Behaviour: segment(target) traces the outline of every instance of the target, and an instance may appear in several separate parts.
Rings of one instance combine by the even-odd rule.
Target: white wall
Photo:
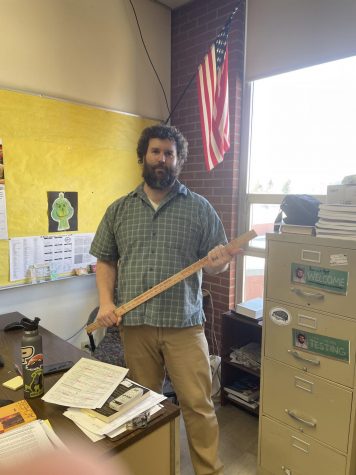
[[[130,2],[122,0],[0,0],[2,38],[0,44],[0,88],[16,89],[85,103],[153,118],[163,119],[168,116],[163,95],[143,48]],[[97,295],[94,276],[87,276],[9,289],[0,290],[0,314],[18,311],[31,318],[38,316],[43,326],[64,338],[68,338],[84,325],[90,312],[97,304]],[[148,0],[133,0],[145,42],[157,71],[164,86],[169,100],[170,96],[170,9]],[[70,341],[78,346],[87,339],[84,331]]]
[[[168,115],[161,89],[144,50],[129,0],[0,0],[1,28],[0,56],[1,60],[0,77],[0,87],[13,88],[86,103],[152,118],[164,118]],[[170,99],[170,12],[168,8],[148,0],[132,0],[150,56]]]
[[[17,311],[30,318],[39,317],[41,320],[41,325],[64,339],[68,339],[74,335],[80,328],[84,326],[90,313],[98,304],[97,294],[94,274],[82,277],[76,277],[45,283],[25,286],[0,291],[0,313],[2,314]],[[81,347],[82,342],[88,343],[88,338],[85,331],[83,330],[68,341],[76,346]],[[62,359],[65,360],[65,354]]]

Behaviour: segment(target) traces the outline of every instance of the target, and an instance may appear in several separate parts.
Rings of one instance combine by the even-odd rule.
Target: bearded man
[[[223,226],[216,212],[206,199],[190,190],[178,181],[178,176],[187,158],[188,142],[177,128],[165,125],[155,125],[144,129],[138,142],[137,155],[143,168],[142,174],[144,182],[129,194],[116,200],[107,210],[100,224],[92,244],[91,253],[98,258],[96,270],[100,305],[97,320],[100,325],[106,327],[120,324],[125,357],[131,379],[160,393],[165,376],[168,372],[181,407],[186,429],[192,462],[197,475],[223,474],[223,467],[218,455],[219,430],[211,394],[211,376],[208,346],[203,327],[205,319],[202,302],[202,270],[125,314],[121,323],[114,313],[115,307],[126,303],[172,275],[208,255],[208,263],[204,269],[207,273],[214,274],[225,271],[232,256],[224,246],[227,242]],[[114,302],[116,281],[118,301]]]

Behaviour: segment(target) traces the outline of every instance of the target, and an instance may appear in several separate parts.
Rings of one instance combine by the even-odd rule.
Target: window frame
[[[247,188],[249,180],[250,151],[252,123],[253,101],[253,81],[249,82],[245,81],[243,90],[242,103],[241,128],[241,143],[239,168],[238,211],[237,223],[239,234],[246,232],[250,229],[250,222],[252,205],[257,204],[281,204],[282,200],[287,194],[248,193]],[[258,257],[265,259],[267,250],[251,246],[249,242],[245,248],[244,253],[237,256],[237,263],[235,289],[235,303],[243,301],[244,279],[244,256]],[[320,201],[324,203],[326,195],[312,195]]]

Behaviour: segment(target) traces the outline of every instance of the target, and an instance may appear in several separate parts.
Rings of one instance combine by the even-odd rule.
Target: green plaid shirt
[[[226,236],[221,222],[214,209],[205,198],[189,190],[177,180],[171,191],[159,205],[158,210],[154,210],[143,190],[143,183],[134,191],[114,202],[107,210],[99,226],[91,247],[91,254],[103,261],[118,261],[118,306],[131,300],[162,281],[205,256],[216,245],[226,243]],[[160,327],[185,327],[202,324],[205,318],[202,306],[202,294],[201,290],[202,270],[180,282],[124,315],[123,321],[124,325],[148,325]]]

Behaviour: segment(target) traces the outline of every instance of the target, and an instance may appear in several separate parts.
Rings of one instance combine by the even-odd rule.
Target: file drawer
[[[263,367],[263,394],[262,403],[263,413],[268,415],[296,429],[346,453],[348,446],[352,399],[352,391],[323,379],[292,368],[283,364],[265,357]]]
[[[267,300],[265,304],[264,320],[265,334],[265,343],[264,350],[265,356],[287,363],[297,368],[347,386],[353,388],[354,384],[356,335],[356,321],[315,312],[302,308],[274,302]],[[306,336],[312,335],[309,347],[304,349],[296,347],[295,333],[301,333]],[[308,347],[308,337],[305,343]]]
[[[303,434],[288,428],[277,422],[263,416],[261,420],[260,449],[260,474],[277,475],[345,475],[346,471],[346,457],[339,453]]]
[[[268,257],[266,291],[267,298],[291,303],[318,310],[356,318],[356,312],[355,297],[350,289],[356,289],[356,250],[339,247],[325,246],[314,244],[321,241],[311,237],[304,243],[283,241],[272,239],[268,240]],[[302,270],[303,275],[299,280],[296,276],[299,266]]]

